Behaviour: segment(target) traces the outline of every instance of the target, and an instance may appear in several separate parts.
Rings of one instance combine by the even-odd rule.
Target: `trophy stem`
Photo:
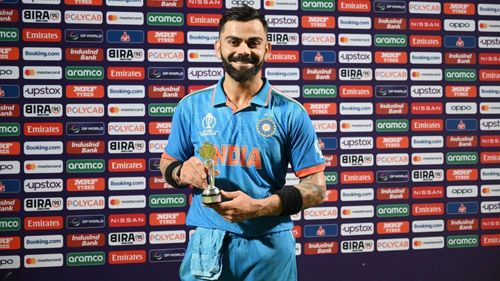
[[[213,159],[205,159],[204,162],[206,169],[207,167],[208,173],[208,187],[203,191],[202,196],[202,201],[205,205],[206,204],[218,203],[222,201],[221,194],[220,190],[215,186],[215,170],[214,163]]]

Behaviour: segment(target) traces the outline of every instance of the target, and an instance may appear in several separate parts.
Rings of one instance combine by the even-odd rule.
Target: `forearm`
[[[301,179],[299,184],[295,185],[295,186],[300,192],[302,199],[302,210],[318,205],[322,203],[324,199],[326,190],[326,183],[324,174],[320,172],[308,176]],[[263,199],[259,199],[255,201],[257,213],[257,216],[277,216],[281,214],[283,209],[283,204],[280,199],[279,195],[273,195]]]

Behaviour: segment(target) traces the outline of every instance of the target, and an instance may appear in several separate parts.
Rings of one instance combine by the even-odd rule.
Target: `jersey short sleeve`
[[[191,141],[191,131],[190,116],[186,112],[185,107],[188,106],[185,102],[180,102],[176,108],[172,121],[172,126],[171,131],[165,151],[168,156],[180,161],[185,161],[189,159],[193,154],[194,148]]]
[[[295,175],[301,178],[317,172],[322,172],[325,168],[323,156],[320,149],[318,140],[311,121],[306,111],[301,108],[297,107],[292,114],[289,125],[289,135],[290,137],[288,147],[288,151],[292,168],[294,171]]]

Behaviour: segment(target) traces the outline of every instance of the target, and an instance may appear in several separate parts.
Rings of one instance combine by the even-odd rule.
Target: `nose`
[[[247,55],[251,53],[249,46],[244,42],[241,42],[238,47],[236,51],[239,55]]]

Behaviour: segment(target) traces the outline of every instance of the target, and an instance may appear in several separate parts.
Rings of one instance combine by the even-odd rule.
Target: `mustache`
[[[259,57],[248,55],[240,55],[230,54],[228,57],[228,61],[231,62],[237,62],[248,63],[257,64],[259,59],[257,58]]]

